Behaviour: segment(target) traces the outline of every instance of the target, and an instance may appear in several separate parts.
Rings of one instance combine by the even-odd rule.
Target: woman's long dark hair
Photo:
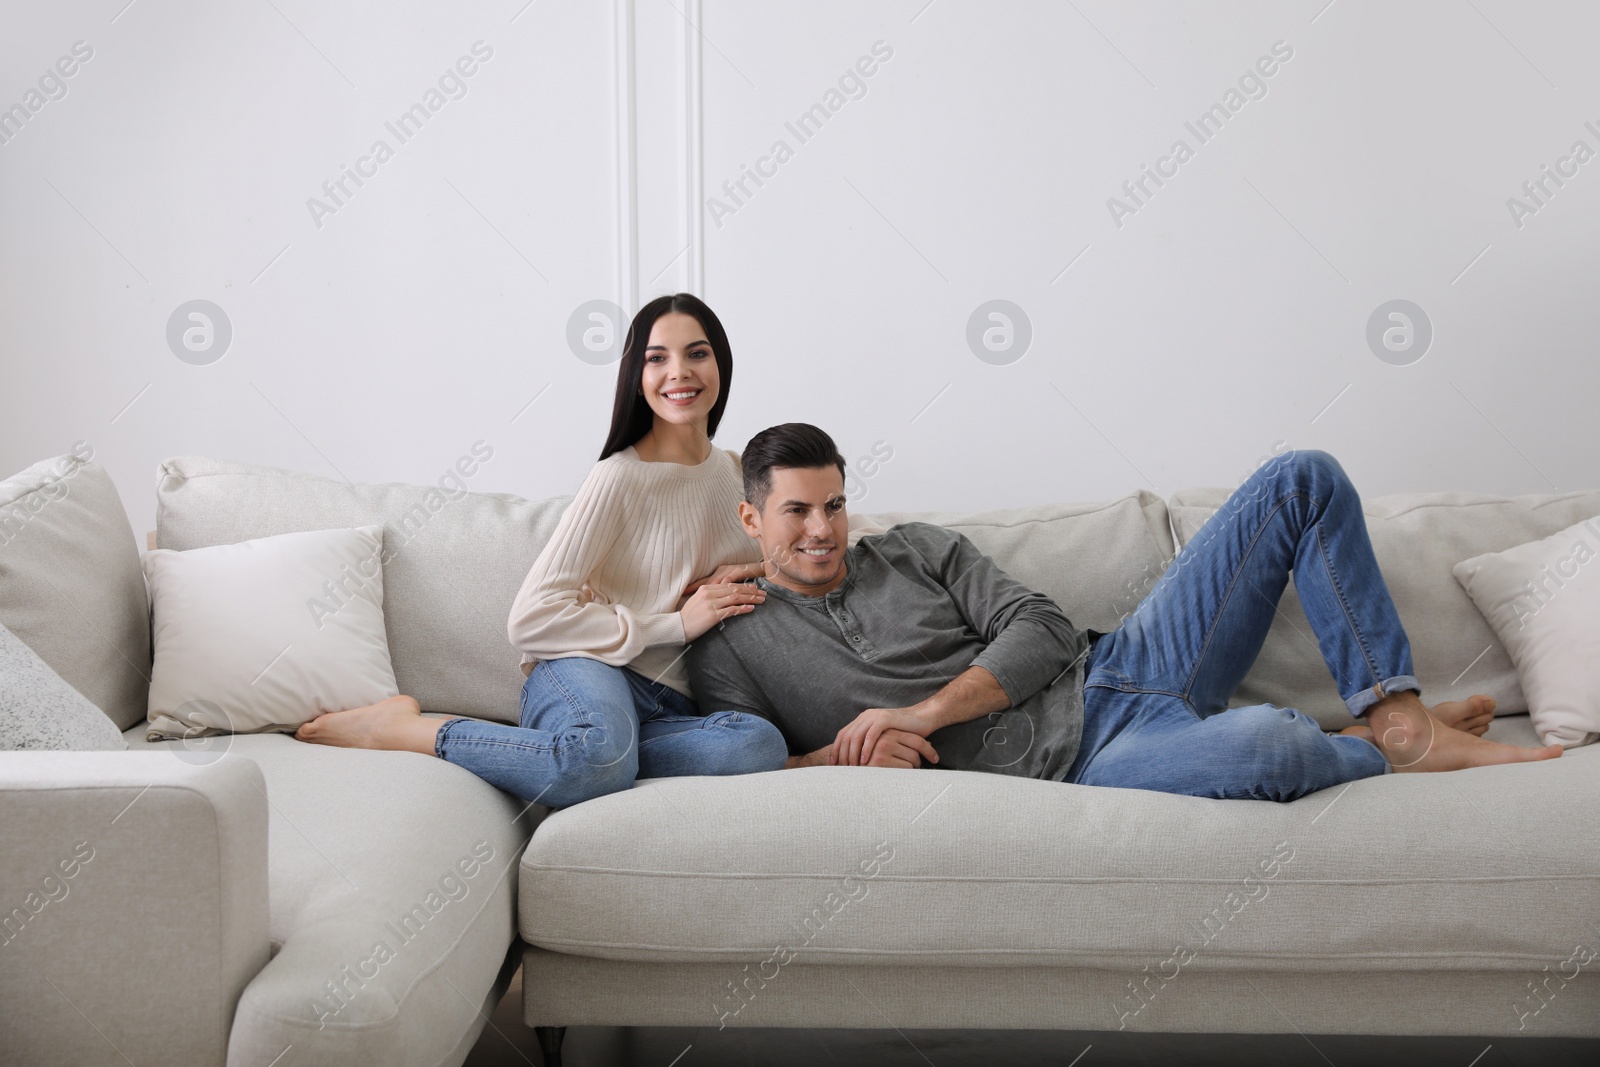
[[[729,396],[732,373],[732,356],[725,330],[716,315],[703,301],[688,292],[658,297],[642,307],[634,317],[628,331],[619,368],[610,431],[599,458],[603,460],[640,440],[652,427],[654,412],[640,392],[647,344],[656,320],[664,314],[679,312],[695,318],[702,328],[713,351],[719,372],[719,394],[708,416],[707,437],[714,437]]]

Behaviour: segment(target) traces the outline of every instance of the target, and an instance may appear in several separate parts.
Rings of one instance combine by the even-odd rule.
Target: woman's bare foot
[[[1562,754],[1562,746],[1522,747],[1491,742],[1470,732],[1450,727],[1423,705],[1415,691],[1404,691],[1386,696],[1370,709],[1367,716],[1373,735],[1371,739],[1388,760],[1394,772],[1428,772],[1557,758]]]
[[[1482,694],[1476,694],[1463,701],[1443,702],[1428,709],[1432,716],[1444,725],[1481,737],[1485,734],[1492,723],[1496,704],[1493,698]],[[1361,736],[1370,741],[1374,740],[1373,730],[1363,721],[1337,732]]]
[[[1493,698],[1483,694],[1476,694],[1463,701],[1443,702],[1428,709],[1432,716],[1445,725],[1480,737],[1484,735],[1492,723],[1496,704]],[[1375,736],[1371,727],[1363,721],[1337,732],[1363,738],[1376,744]]]
[[[398,695],[369,706],[321,714],[297,728],[294,736],[303,741],[340,747],[412,751],[434,756],[434,739],[444,719],[424,719],[417,700],[407,695]]]

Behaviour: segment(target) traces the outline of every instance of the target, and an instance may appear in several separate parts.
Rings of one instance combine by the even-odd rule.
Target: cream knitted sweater
[[[706,460],[697,465],[642,461],[631,446],[595,464],[517,593],[508,620],[509,641],[521,652],[525,673],[538,659],[582,656],[630,669],[692,697],[684,661],[687,643],[678,604],[686,585],[725,564],[757,562],[761,557],[759,544],[745,534],[736,513],[743,494],[738,454],[713,447]]]

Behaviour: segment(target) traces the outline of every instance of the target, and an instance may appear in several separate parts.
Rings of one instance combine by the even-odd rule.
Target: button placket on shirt
[[[830,597],[827,604],[829,614],[852,649],[864,660],[871,660],[877,657],[878,651],[862,631],[854,615],[841,596],[837,601]]]

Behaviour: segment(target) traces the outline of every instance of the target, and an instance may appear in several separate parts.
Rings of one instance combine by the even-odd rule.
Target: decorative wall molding
[[[682,188],[684,197],[684,236],[688,243],[687,290],[703,298],[705,289],[704,220],[703,86],[702,69],[702,0],[685,0],[685,14],[682,106],[684,135]]]
[[[616,193],[616,214],[618,303],[630,316],[638,304],[638,229],[637,136],[635,94],[636,67],[634,34],[635,28],[634,0],[613,0],[613,49]]]
[[[703,69],[702,0],[684,0],[639,11],[634,0],[612,0],[616,257],[617,303],[631,313],[647,295],[664,291],[686,291],[705,295]]]

